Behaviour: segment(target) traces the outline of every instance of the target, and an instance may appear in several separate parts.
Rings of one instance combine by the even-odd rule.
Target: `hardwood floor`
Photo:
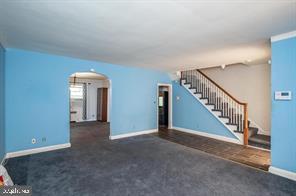
[[[191,134],[169,129],[164,128],[160,128],[159,132],[155,134],[161,138],[180,144],[203,151],[210,154],[226,159],[243,164],[267,171],[270,165],[270,152],[268,151],[258,149],[254,148],[222,141],[206,137]]]

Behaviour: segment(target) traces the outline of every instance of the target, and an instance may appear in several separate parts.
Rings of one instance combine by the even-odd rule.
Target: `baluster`
[[[194,85],[195,89],[197,89],[197,85],[196,72],[194,75]]]
[[[229,109],[228,108],[229,112],[230,122],[233,123],[232,114],[232,108],[230,107],[232,107],[230,98],[228,96]]]
[[[201,89],[201,80],[199,72],[198,74],[198,90],[200,93]]]
[[[239,130],[240,132],[240,112],[241,114],[240,109],[240,105],[238,105],[238,118]]]
[[[224,107],[223,96],[223,92],[221,92],[221,104],[222,116],[226,116],[224,114]]]
[[[239,123],[239,104],[237,104],[237,123]]]
[[[241,126],[240,124],[241,131],[240,129],[241,133],[243,130],[243,107],[244,106],[240,105],[240,122]]]
[[[229,108],[230,120],[232,124],[233,122],[233,116],[232,105],[232,101],[229,97],[229,102],[230,106]]]
[[[226,107],[225,106],[226,110],[226,116],[230,117],[229,116],[229,112],[228,107],[229,109],[228,101],[228,97],[226,97],[226,103],[225,101]]]
[[[207,82],[205,77],[204,79],[204,87],[205,97],[207,97],[207,83],[206,85]]]
[[[237,116],[238,110],[237,106],[238,106],[236,102],[235,104],[235,122],[238,126]],[[239,129],[238,128],[238,130],[239,130]]]
[[[243,107],[241,104],[241,132],[243,132],[243,122],[244,116]]]
[[[207,81],[208,80],[204,79],[205,83],[205,97],[207,97]]]
[[[204,98],[205,96],[205,78],[203,76],[203,89],[202,87],[203,91],[202,89],[203,92],[202,94]]]
[[[236,102],[235,104],[235,125],[236,123],[238,127],[237,115],[238,111],[237,105],[238,106]],[[239,131],[239,126],[238,129]]]
[[[222,109],[221,108],[221,100],[220,95],[221,93],[218,89],[218,110]]]
[[[199,87],[198,91],[201,92],[201,78],[199,73],[198,75],[199,83]]]

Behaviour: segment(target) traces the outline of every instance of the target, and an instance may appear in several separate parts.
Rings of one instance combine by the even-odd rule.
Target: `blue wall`
[[[69,143],[69,101],[68,80],[70,75],[75,72],[88,71],[93,68],[97,72],[106,75],[112,82],[112,106],[110,115],[111,125],[111,134],[115,135],[129,132],[153,129],[157,128],[156,117],[157,83],[171,83],[167,74],[160,72],[145,69],[135,68],[77,59],[33,52],[14,49],[6,49],[6,68],[5,72],[6,76],[5,88],[6,108],[5,112],[6,118],[6,151],[9,152],[51,145]],[[30,140],[36,137],[37,143],[33,145]],[[40,142],[42,137],[47,137],[47,142]]]
[[[5,152],[5,141],[4,124],[4,87],[4,67],[5,60],[4,62],[5,55],[5,51],[0,42],[0,162],[1,162],[4,156]]]
[[[173,82],[173,126],[178,127],[194,130],[201,131],[208,133],[214,134],[231,138],[237,138],[217,119],[194,97],[183,87],[177,82]],[[177,100],[177,96],[181,97]]]
[[[296,173],[296,37],[292,38],[275,42],[272,43],[272,64],[271,68],[272,92],[272,112],[271,139],[271,154],[272,166],[291,171]],[[292,101],[274,101],[274,91],[281,91],[286,90],[292,91],[292,95],[293,97]]]

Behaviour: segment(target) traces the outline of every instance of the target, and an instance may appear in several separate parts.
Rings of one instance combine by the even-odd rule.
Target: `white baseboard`
[[[6,159],[9,158],[17,157],[22,156],[33,154],[44,152],[56,150],[66,148],[71,147],[71,144],[69,143],[64,143],[66,144],[61,144],[49,146],[37,148],[24,150],[12,152],[7,153],[6,155]]]
[[[296,173],[294,172],[289,171],[275,167],[271,166],[269,168],[269,172],[276,175],[280,176],[296,181]]]
[[[109,137],[111,141],[112,140],[119,139],[129,137],[136,136],[140,135],[154,133],[159,131],[156,129],[150,129],[152,130],[147,130],[135,132],[122,134],[111,136]]]
[[[214,134],[204,132],[200,131],[193,130],[179,127],[173,127],[172,129],[179,131],[188,133],[202,136],[211,138],[223,141],[239,144],[243,144],[242,143],[240,140],[232,138],[227,137]]]

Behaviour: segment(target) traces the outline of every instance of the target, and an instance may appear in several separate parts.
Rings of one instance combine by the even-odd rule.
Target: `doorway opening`
[[[158,99],[157,110],[157,117],[158,129],[171,129],[172,127],[172,86],[169,84],[158,84],[157,95]]]
[[[110,134],[110,120],[109,115],[111,99],[111,83],[109,79],[104,75],[92,72],[76,72],[70,76],[69,81],[70,102],[70,106],[69,110],[70,114],[70,124],[71,130],[70,134],[71,138],[71,143],[78,143],[83,140],[88,140],[89,142],[97,137],[104,137],[108,138]]]

